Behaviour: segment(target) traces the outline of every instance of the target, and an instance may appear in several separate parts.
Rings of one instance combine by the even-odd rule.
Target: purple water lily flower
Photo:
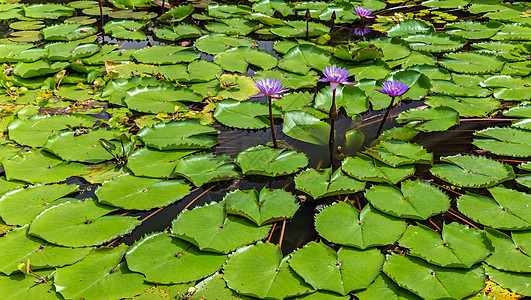
[[[387,94],[392,97],[397,97],[402,95],[408,91],[410,87],[406,84],[404,84],[396,80],[392,81],[387,81],[382,83],[382,90],[376,89],[378,91],[382,93]]]
[[[368,9],[365,9],[361,7],[355,7],[355,12],[353,11],[350,12],[352,13],[359,16],[361,18],[375,18],[369,15],[373,14],[372,13],[372,11]]]
[[[358,27],[354,29],[354,34],[358,36],[362,36],[365,35],[371,31],[371,28],[367,25],[363,26],[365,27]]]
[[[280,93],[284,93],[290,90],[285,88],[280,80],[276,79],[267,78],[254,83],[257,88],[260,89],[261,92],[255,95],[251,96],[251,98],[254,97],[259,97],[266,96],[266,95],[273,98],[281,98]]]
[[[347,81],[348,75],[349,77],[350,72],[345,69],[339,67],[333,66],[331,67],[326,67],[322,74],[324,74],[326,78],[318,79],[317,80],[317,81],[326,82],[330,82],[330,86],[332,91],[336,89],[339,84],[350,85],[354,85],[354,83]]]

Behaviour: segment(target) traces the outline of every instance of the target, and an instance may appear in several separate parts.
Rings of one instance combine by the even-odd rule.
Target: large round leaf
[[[323,209],[315,218],[315,227],[317,231],[322,237],[331,242],[337,244],[352,246],[363,249],[371,247],[392,244],[398,240],[403,233],[407,225],[404,221],[380,212],[370,205],[366,205],[360,213],[353,205],[343,202],[339,202]],[[384,232],[381,228],[385,228]]]
[[[438,53],[454,51],[460,49],[467,43],[466,39],[460,37],[437,33],[432,33],[428,34],[423,34],[411,35],[404,38],[405,41],[408,42],[410,47],[415,50],[421,51],[425,51],[433,53]]]
[[[452,35],[457,35],[469,39],[487,39],[491,37],[499,30],[503,23],[496,21],[491,21],[484,23],[473,21],[462,21],[456,22],[449,23],[445,25],[446,33]]]
[[[444,212],[450,207],[450,199],[445,193],[427,183],[417,180],[416,181],[408,180],[401,183],[401,189],[388,185],[375,185],[370,189],[366,191],[365,196],[370,203],[383,212],[402,218],[410,218],[422,220],[429,218],[431,216]],[[425,200],[430,198],[430,202]]]
[[[407,290],[402,288],[399,286],[385,275],[381,273],[370,286],[365,290],[354,293],[357,298],[361,300],[384,299],[402,300],[407,299],[414,300],[418,300],[422,299]]]
[[[502,70],[505,63],[505,59],[492,55],[470,52],[461,52],[455,53],[446,54],[444,59],[439,62],[441,66],[449,70],[461,73],[472,74],[486,74],[498,72]]]
[[[469,268],[474,264],[486,258],[490,253],[490,251],[485,243],[483,234],[475,229],[467,226],[455,223],[445,224],[442,231],[442,236],[432,229],[421,224],[417,226],[409,226],[399,241],[400,246],[409,248],[409,254],[423,259],[430,263],[445,267]]]
[[[458,112],[451,108],[447,107],[437,107],[435,108],[427,108],[413,109],[400,113],[396,121],[399,123],[407,123],[406,126],[426,132],[439,131],[445,131],[455,125],[459,124],[459,116]]]
[[[361,181],[371,181],[395,184],[411,176],[415,173],[415,167],[412,165],[405,165],[393,168],[373,158],[363,155],[359,155],[356,157],[347,157],[342,163],[342,170],[349,175]]]
[[[210,54],[217,54],[234,47],[245,46],[250,47],[254,45],[254,41],[246,37],[233,37],[227,36],[223,34],[212,34],[203,36],[196,41],[194,45],[199,51],[204,52]]]
[[[283,133],[292,138],[313,144],[324,145],[328,143],[328,138],[331,128],[329,124],[321,120],[310,113],[302,111],[289,111],[284,114]]]
[[[316,199],[338,195],[355,193],[364,189],[365,187],[365,183],[346,175],[341,169],[341,168],[332,173],[332,168],[318,170],[312,169],[308,169],[296,176],[294,180],[296,189],[304,192]]]
[[[433,25],[429,23],[422,20],[410,19],[411,20],[406,20],[392,26],[387,32],[389,37],[404,36],[409,36],[414,34],[423,33],[428,33],[435,32]]]
[[[486,228],[485,233],[493,248],[492,254],[485,261],[490,265],[498,269],[515,272],[524,272],[528,273],[531,272],[531,258],[529,254],[530,246],[529,248],[529,243],[531,236],[530,231],[512,232],[512,238],[501,232],[490,228]]]
[[[105,181],[101,187],[99,187],[95,193],[100,203],[107,204],[125,209],[134,210],[148,210],[154,208],[166,206],[181,199],[189,194],[191,186],[181,180],[167,180],[161,181],[157,179],[138,177],[127,174],[112,178],[110,181]]]
[[[292,48],[285,54],[283,58],[279,63],[279,68],[291,72],[299,74],[306,75],[312,68],[321,71],[326,67],[331,65],[336,60],[328,53],[322,49],[310,44],[303,44]]]
[[[202,250],[223,253],[228,253],[241,246],[260,240],[266,236],[272,226],[263,226],[259,227],[245,218],[227,214],[225,202],[221,202],[203,206],[189,211],[185,211],[181,214],[173,221],[171,230],[172,234],[196,245]]]
[[[431,168],[430,171],[433,175],[452,184],[462,187],[475,187],[475,188],[492,186],[498,184],[497,183],[513,179],[515,176],[513,169],[509,166],[497,161],[492,160],[488,158],[480,156],[466,156],[458,154],[453,156],[441,157],[441,161],[451,163],[451,165],[436,165]]]
[[[200,250],[186,242],[176,238],[172,238],[169,233],[164,233],[161,232],[148,235],[134,244],[127,252],[126,257],[128,267],[133,271],[141,273],[146,276],[145,281],[166,284],[170,284],[193,281],[200,279],[212,273],[221,268],[226,259],[226,255],[200,251]]]
[[[525,295],[527,296],[531,295],[531,286],[529,283],[529,273],[520,273],[506,272],[495,269],[488,266],[484,266],[485,272],[491,280],[512,291],[521,295]]]
[[[498,155],[517,157],[531,157],[531,131],[530,131],[507,127],[503,128],[494,127],[475,132],[474,135],[480,137],[489,138],[487,139],[474,139],[473,144],[482,150],[486,150]]]
[[[226,100],[218,103],[215,110],[214,115],[217,121],[226,126],[247,129],[262,129],[270,126],[268,105],[257,102],[245,101],[241,102],[232,100]],[[276,108],[272,108],[273,117],[279,117],[281,112]]]
[[[201,124],[197,122],[186,120],[161,124],[157,124],[151,127],[145,127],[137,133],[137,136],[149,147],[161,150],[188,149],[194,149],[209,148],[217,144],[217,138],[211,135],[219,133],[218,131],[212,127]]]
[[[192,51],[188,51],[189,48],[178,46],[152,46],[154,47],[149,47],[138,50],[133,53],[133,56],[138,62],[150,64],[174,64],[182,62],[190,62],[200,57],[200,54]]]
[[[70,248],[53,245],[33,236],[27,234],[28,226],[26,225],[20,228],[15,228],[0,239],[0,272],[9,275],[18,270],[18,263],[26,263],[29,258],[31,270],[53,267],[59,267],[72,264],[83,259],[88,255],[92,248]]]
[[[244,216],[258,225],[262,225],[281,220],[292,218],[299,207],[295,196],[292,194],[283,190],[268,189],[264,187],[259,194],[255,189],[249,190],[238,190],[228,193],[224,198],[227,208],[228,213]]]
[[[469,218],[484,225],[500,229],[519,230],[531,229],[531,211],[528,204],[531,199],[531,195],[514,190],[501,187],[495,187],[488,190],[495,199],[470,193],[463,195],[458,199],[458,209]]]
[[[111,34],[114,38],[123,39],[140,40],[144,40],[148,37],[140,30],[148,24],[146,22],[142,22],[130,20],[112,20],[108,22],[102,27],[106,34]]]
[[[342,246],[337,253],[331,248],[322,243],[311,242],[292,254],[289,263],[293,270],[316,289],[332,291],[344,295],[354,290],[367,288],[372,281],[376,278],[384,262],[384,257],[378,249],[364,250],[364,251]]]
[[[35,218],[30,227],[29,233],[39,237],[51,243],[72,247],[82,247],[102,244],[120,235],[124,235],[129,233],[142,222],[130,216],[105,215],[117,209],[116,208],[99,204],[94,200],[72,200],[54,206],[48,209]]]
[[[304,75],[297,74],[289,72],[285,72],[280,70],[265,70],[263,71],[256,72],[255,80],[268,78],[281,80],[286,88],[293,89],[310,88],[315,87],[317,83],[316,81],[319,77],[315,71],[311,71]]]
[[[147,87],[139,87],[128,90],[125,96],[124,101],[130,109],[142,112],[151,113],[165,112],[172,113],[179,111],[180,108],[185,106],[179,102],[200,102],[203,98],[202,96],[193,92],[192,90],[184,88],[171,88],[163,86],[149,86]]]
[[[473,117],[483,117],[492,111],[500,107],[501,103],[497,100],[491,97],[482,98],[460,97],[455,98],[451,96],[438,94],[433,94],[435,95],[428,96],[425,102],[428,105],[432,107],[437,107],[444,106],[449,107],[457,111],[460,116]]]
[[[78,186],[73,184],[72,185],[60,184],[54,184],[52,185],[36,185],[25,188],[19,188],[6,193],[0,198],[0,216],[7,224],[18,225],[23,225],[28,224],[51,204],[58,199],[66,195],[78,190]]]
[[[166,65],[157,67],[154,72],[162,74],[167,79],[172,80],[176,80],[180,82],[206,82],[217,79],[215,78],[223,73],[221,67],[214,63],[208,62],[204,60],[200,61],[195,61],[191,62],[188,66],[179,64],[175,65]]]
[[[444,298],[461,299],[482,289],[485,285],[485,277],[483,269],[477,266],[470,269],[458,269],[444,268],[429,264],[420,259],[396,254],[386,256],[386,263],[383,268],[384,273],[399,285],[407,289],[425,299],[439,299]]]
[[[42,147],[51,135],[61,130],[80,127],[91,127],[95,122],[89,118],[83,116],[67,115],[54,115],[50,116],[40,115],[36,115],[24,120],[17,119],[9,124],[8,128],[9,132],[9,138],[22,145],[27,145],[31,147]]]
[[[181,159],[176,166],[173,172],[176,175],[180,175],[191,181],[195,186],[200,187],[207,182],[219,181],[242,178],[242,174],[238,167],[234,164],[229,156],[225,155],[219,155],[219,156],[209,153],[203,153],[201,154],[192,155]]]
[[[240,167],[244,175],[257,175],[272,176],[287,175],[298,171],[299,168],[305,167],[308,163],[308,159],[305,154],[294,151],[271,148],[263,146],[258,146],[254,147],[248,148],[238,154],[235,161]]]
[[[53,281],[49,280],[46,282],[35,282],[37,276],[30,276],[23,274],[17,274],[9,276],[0,275],[0,289],[2,292],[2,298],[7,300],[30,299],[55,300],[63,298],[53,291]],[[38,275],[49,279],[52,278],[52,274],[56,270],[50,269],[38,270],[34,272]]]
[[[277,66],[277,59],[272,55],[267,52],[248,47],[239,47],[230,49],[218,54],[214,58],[214,62],[221,66],[225,70],[233,72],[246,73],[249,64],[259,67],[260,69],[267,70]]]
[[[73,131],[61,133],[48,139],[47,143],[44,145],[44,149],[51,152],[64,160],[73,161],[96,163],[111,159],[114,157],[99,144],[98,139],[104,139],[109,140],[114,139],[114,134],[121,134],[121,132],[117,130],[108,130],[101,129],[88,132],[82,131]],[[116,145],[120,145],[118,142]]]
[[[335,90],[335,96],[337,108],[343,107],[348,115],[351,116],[365,112],[369,109],[369,104],[364,92],[356,86],[350,85],[340,85]],[[333,93],[328,85],[319,91],[319,92],[315,98],[315,102],[314,107],[328,112],[332,104]]]
[[[283,258],[282,252],[278,246],[270,243],[258,243],[258,244],[245,247],[239,249],[230,255],[224,267],[224,279],[229,287],[241,294],[248,295],[262,299],[283,299],[287,297],[308,293],[312,288],[288,266],[287,261],[288,257]]]
[[[393,140],[381,142],[376,146],[364,151],[364,153],[377,159],[393,167],[409,164],[426,164],[431,165],[433,161],[433,154],[428,152],[421,146],[416,144]]]
[[[194,152],[197,150],[174,150],[160,151],[149,148],[146,147],[138,150],[128,157],[127,168],[133,172],[135,176],[140,176],[160,178],[168,178],[172,176],[174,168],[179,162],[181,158]]]
[[[54,283],[57,291],[66,299],[100,299],[111,298],[115,299],[131,297],[140,293],[149,286],[144,283],[144,276],[140,274],[129,271],[126,265],[120,262],[127,249],[124,244],[114,248],[109,248],[105,247],[96,249],[84,260],[72,266],[58,269],[54,275]]]

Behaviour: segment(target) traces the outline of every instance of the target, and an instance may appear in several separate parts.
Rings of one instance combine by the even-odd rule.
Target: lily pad
[[[190,62],[200,57],[200,54],[189,50],[190,49],[186,47],[176,46],[152,46],[154,47],[149,47],[138,50],[133,53],[133,57],[140,63],[155,64],[174,64],[182,62]]]
[[[137,133],[137,136],[149,147],[161,150],[190,149],[196,149],[209,148],[217,144],[217,138],[211,135],[218,134],[218,131],[212,127],[199,124],[201,123],[185,120],[187,121],[180,121],[163,124],[158,124],[151,127],[145,127]]]
[[[230,100],[220,101],[216,106],[216,109],[213,116],[217,121],[226,126],[245,129],[260,129],[270,127],[268,105],[259,102],[243,101],[242,102]],[[278,118],[282,113],[277,108],[272,108],[273,116]]]
[[[299,206],[294,195],[283,190],[279,190],[263,188],[259,194],[255,189],[249,190],[238,190],[228,193],[224,198],[227,208],[228,213],[242,216],[247,218],[259,226],[282,220],[288,219],[293,217]]]
[[[367,97],[363,91],[359,87],[351,85],[344,86],[340,85],[335,90],[336,96],[336,102],[337,108],[343,107],[348,115],[351,116],[365,112],[369,109],[369,102]],[[329,86],[321,89],[315,98],[315,102],[314,107],[328,112],[332,104],[332,100],[333,94]]]
[[[166,206],[179,200],[188,195],[191,187],[182,180],[164,180],[136,177],[128,174],[124,174],[113,178],[105,182],[97,189],[95,193],[100,203],[107,204],[125,209],[134,210],[146,210]]]
[[[325,208],[315,217],[315,227],[320,236],[333,243],[365,249],[371,247],[392,244],[400,238],[408,225],[403,220],[390,216],[379,211],[370,205],[366,205],[360,212],[352,205],[346,202],[339,202]],[[380,229],[385,227],[385,232]],[[341,231],[336,229],[341,227]]]
[[[412,143],[390,140],[392,141],[385,141],[380,143],[376,146],[362,152],[368,155],[393,167],[409,164],[426,164],[431,165],[433,161],[433,154],[426,151],[422,146]]]
[[[214,63],[211,63],[203,60],[191,62],[188,66],[177,64],[179,65],[166,65],[157,67],[154,72],[162,74],[166,78],[170,80],[176,80],[180,82],[190,82],[194,83],[199,82],[207,82],[215,79],[223,72],[220,66]]]
[[[153,29],[153,32],[157,38],[165,40],[174,41],[191,38],[196,38],[201,36],[201,30],[195,26],[186,24],[182,24],[175,26],[165,26],[161,28],[157,28]]]
[[[275,35],[285,38],[306,37],[306,21],[299,20],[297,21],[284,21],[285,25],[281,26],[277,26],[270,29],[270,32]],[[329,32],[329,28],[323,24],[309,21],[308,24],[309,30],[308,34],[310,37],[319,36],[325,34]]]
[[[257,243],[257,244],[241,248],[231,254],[224,267],[224,279],[229,287],[241,294],[248,295],[262,299],[266,298],[275,299],[283,299],[287,297],[305,294],[313,289],[287,265],[288,257],[283,258],[282,251],[276,245],[268,243]]]
[[[282,60],[279,63],[279,68],[287,71],[303,75],[306,75],[312,68],[320,71],[334,63],[335,59],[324,50],[316,46],[309,44],[302,44],[304,45],[299,45],[292,48],[284,55]]]
[[[264,70],[268,70],[277,66],[277,59],[272,55],[264,51],[248,47],[240,47],[236,48],[232,48],[217,54],[214,58],[214,62],[221,66],[225,70],[233,72],[244,73],[246,72],[250,64]]]
[[[528,274],[516,273],[510,272],[506,272],[495,269],[488,266],[484,266],[485,272],[488,277],[492,280],[504,287],[509,289],[514,292],[523,295],[527,295],[531,294],[529,282],[529,278]]]
[[[486,74],[495,73],[502,70],[506,60],[497,56],[485,54],[477,52],[461,52],[455,53],[446,54],[444,59],[438,62],[440,65],[449,70],[456,72],[470,74]]]
[[[354,293],[355,296],[361,300],[366,300],[377,299],[381,297],[381,299],[392,299],[399,300],[403,299],[418,300],[422,299],[414,294],[405,289],[404,289],[399,286],[383,273],[381,273],[370,286],[365,290]]]
[[[382,271],[399,285],[407,289],[425,299],[433,299],[448,298],[461,299],[482,289],[485,285],[485,279],[484,270],[478,266],[468,269],[458,269],[444,268],[429,264],[421,259],[396,254],[386,255],[386,261]]]
[[[0,199],[0,216],[6,224],[17,225],[23,225],[31,223],[35,217],[45,210],[55,201],[60,198],[76,191],[78,191],[78,185],[55,184],[50,185],[35,185],[24,188],[18,188],[4,194]]]
[[[57,19],[61,17],[67,16],[71,16],[75,11],[75,9],[61,4],[48,3],[46,4],[37,4],[26,6],[22,6],[25,14],[25,17],[29,18],[38,19]]]
[[[140,30],[148,24],[145,22],[136,21],[128,20],[111,20],[102,27],[106,34],[110,34],[115,38],[121,39],[142,40],[147,39],[147,36]]]
[[[88,255],[92,248],[70,248],[57,246],[46,242],[40,239],[27,234],[28,226],[26,225],[20,228],[15,228],[0,239],[0,255],[1,261],[0,268],[0,272],[9,275],[18,270],[17,265],[22,262],[26,263],[28,258],[29,259],[32,270],[53,267],[60,267],[73,264],[83,259]]]
[[[195,150],[176,150],[160,151],[152,149],[146,147],[136,151],[128,157],[127,168],[137,176],[160,178],[170,178],[176,165],[178,164],[181,158],[197,151]]]
[[[215,33],[231,35],[240,35],[245,36],[257,29],[261,25],[258,21],[242,19],[243,18],[225,18],[220,20],[217,22],[210,22],[205,25],[205,28],[209,31]]]
[[[199,51],[204,52],[208,54],[217,54],[225,51],[231,48],[237,47],[241,46],[250,47],[254,45],[254,40],[246,37],[233,37],[222,34],[211,34],[203,36],[196,41],[194,45]]]
[[[501,107],[501,103],[497,100],[491,97],[482,98],[462,97],[454,97],[446,95],[434,94],[435,95],[428,96],[425,102],[428,105],[432,107],[437,107],[444,106],[449,107],[457,111],[460,116],[475,117],[484,117],[489,113],[500,107]]]
[[[51,279],[46,282],[42,282],[36,283],[35,280],[39,278],[35,276],[30,276],[23,274],[16,274],[10,276],[0,275],[0,288],[3,292],[2,295],[4,299],[14,300],[23,298],[25,299],[40,298],[44,300],[55,300],[60,299],[60,295],[53,291],[53,283]],[[45,277],[49,279],[53,276],[54,269],[46,269],[44,270],[38,270],[34,272],[43,278]]]
[[[499,229],[514,230],[522,230],[531,229],[531,212],[527,204],[531,198],[529,194],[501,187],[495,187],[488,190],[495,199],[470,193],[465,194],[458,199],[458,210],[471,219],[484,225]]]
[[[253,175],[274,176],[287,175],[297,172],[299,168],[305,167],[308,163],[308,159],[305,154],[294,151],[280,149],[276,149],[263,146],[254,146],[246,149],[238,154],[235,161],[240,167],[244,175]]]
[[[409,249],[409,254],[423,259],[430,263],[444,267],[463,268],[469,268],[476,263],[485,259],[490,253],[490,251],[485,243],[482,233],[468,226],[455,223],[445,224],[442,231],[442,237],[434,230],[421,224],[417,226],[409,226],[399,241],[400,246],[405,247]]]
[[[311,169],[307,169],[295,177],[294,181],[296,189],[304,192],[316,199],[332,196],[346,194],[352,194],[361,191],[365,189],[365,183],[356,179],[346,175],[341,169],[341,168],[333,172],[331,167],[326,169],[319,170]]]
[[[421,33],[425,34],[426,33],[431,33],[435,32],[433,25],[427,22],[420,20],[414,19],[406,20],[392,26],[387,32],[389,37],[399,37],[408,36]]]
[[[193,281],[200,279],[212,273],[221,268],[227,257],[226,255],[202,251],[182,240],[173,237],[168,233],[160,232],[148,235],[138,241],[127,251],[126,258],[129,269],[136,272],[143,273],[146,277],[146,281],[155,283],[170,284]]]
[[[132,88],[127,91],[125,96],[124,101],[130,109],[142,112],[151,113],[165,112],[172,113],[179,111],[183,106],[186,109],[184,104],[177,101],[188,102],[199,102],[204,98],[200,95],[195,93],[191,90],[186,88],[172,88],[164,86],[148,86],[142,87]]]
[[[455,22],[449,23],[445,25],[446,33],[452,35],[457,35],[467,39],[487,39],[493,36],[499,30],[503,23],[496,21],[490,20],[492,21],[481,23],[482,22],[467,21]]]
[[[486,228],[485,233],[493,248],[493,252],[485,261],[490,265],[500,270],[516,272],[524,272],[529,273],[531,270],[531,257],[527,254],[529,250],[529,231],[512,232],[512,238],[501,232],[490,228]]]
[[[475,132],[474,135],[480,137],[489,138],[487,139],[474,139],[473,144],[479,148],[498,155],[517,157],[531,157],[531,134],[529,131],[513,128],[504,128],[494,127]]]
[[[350,176],[362,181],[371,181],[389,183],[393,185],[411,176],[415,173],[415,167],[412,165],[406,165],[393,168],[370,157],[363,155],[359,155],[356,157],[347,157],[342,164],[342,170]]]
[[[64,246],[73,247],[82,247],[100,245],[120,235],[124,235],[129,233],[142,222],[130,216],[106,215],[118,208],[98,204],[96,200],[89,199],[81,200],[73,199],[51,207],[43,212],[35,218],[31,224],[29,231],[31,235],[37,236],[51,243]]]
[[[453,156],[441,157],[441,161],[444,162],[451,163],[451,165],[446,164],[442,165],[435,165],[429,171],[435,176],[454,185],[462,187],[472,187],[476,188],[493,186],[501,182],[514,179],[515,175],[513,169],[509,166],[497,161],[492,160],[488,158],[480,156],[467,156],[458,154]]]
[[[459,124],[459,116],[458,112],[451,108],[442,106],[441,107],[421,109],[413,109],[400,113],[396,121],[399,123],[407,123],[406,126],[426,132],[439,131],[445,131],[455,125]]]
[[[196,245],[203,251],[208,251],[222,253],[228,253],[236,249],[241,246],[249,244],[262,239],[267,236],[271,227],[270,225],[259,227],[252,222],[245,218],[233,215],[228,215],[225,202],[221,202],[203,206],[181,213],[172,223],[171,234]]]
[[[302,248],[293,253],[289,262],[290,267],[315,289],[331,291],[344,295],[354,290],[367,288],[372,281],[376,278],[384,262],[384,258],[378,249],[360,250],[348,247],[341,247],[337,253],[331,248],[322,243],[310,242]]]
[[[328,136],[331,129],[330,125],[316,117],[310,113],[302,111],[289,111],[284,114],[283,133],[292,138],[313,144],[320,145],[324,145],[328,143]]]
[[[59,61],[52,63],[45,59],[27,63],[23,62],[18,62],[13,70],[15,75],[19,76],[23,78],[29,78],[51,74],[58,72],[64,69],[70,65],[66,62],[61,62]]]
[[[385,185],[375,185],[365,193],[365,196],[370,203],[380,210],[397,217],[423,220],[446,211],[450,206],[450,200],[447,195],[435,187],[432,186],[428,183],[424,183],[419,180],[415,181],[408,180],[401,183],[401,190],[393,186]],[[428,202],[424,200],[429,199],[431,200]]]
[[[69,41],[78,40],[87,37],[96,33],[97,29],[90,26],[82,26],[81,24],[73,23],[64,23],[60,24],[47,27],[42,30],[43,35],[45,40],[64,41]]]
[[[290,89],[312,88],[316,86],[317,82],[316,81],[319,77],[315,71],[311,71],[304,75],[297,74],[289,72],[285,72],[280,70],[273,70],[267,71],[260,71],[256,73],[255,80],[262,79],[266,78],[277,79],[283,82],[284,86]]]
[[[461,37],[444,34],[436,33],[432,33],[428,34],[423,34],[411,35],[404,38],[405,41],[409,43],[409,47],[415,50],[421,51],[425,51],[433,53],[440,53],[454,51],[461,49],[466,43],[467,45],[467,40]]]
[[[158,20],[168,22],[172,22],[181,21],[191,14],[194,10],[194,7],[190,5],[179,5],[181,6],[177,6],[173,7],[169,10],[160,16]]]
[[[96,249],[84,260],[72,266],[62,268],[57,270],[54,275],[54,283],[57,291],[64,297],[68,299],[76,298],[95,299],[108,297],[113,298],[127,298],[139,294],[145,289],[149,287],[144,281],[144,276],[140,274],[129,271],[125,263],[119,263],[128,248],[124,244],[114,248],[104,247]]]
[[[193,183],[195,186],[200,187],[206,183],[215,181],[219,181],[242,178],[242,175],[238,167],[234,164],[229,156],[225,155],[219,155],[219,156],[209,153],[200,153],[202,154],[191,155],[181,159],[174,168],[173,173],[184,177]]]

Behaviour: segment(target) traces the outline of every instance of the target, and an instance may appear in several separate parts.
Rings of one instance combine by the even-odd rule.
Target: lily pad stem
[[[270,96],[268,96],[269,111],[270,125],[271,129],[274,148],[278,148],[275,131],[273,115],[272,110],[272,101]]]
[[[389,114],[394,101],[395,97],[392,97],[391,102],[387,109],[385,114],[381,122],[379,127],[375,138],[377,139],[381,134],[382,132],[383,126]]]
[[[305,17],[306,17],[306,40],[309,41],[309,21],[311,17],[310,11],[311,10],[307,9]]]
[[[280,249],[282,248],[282,244],[284,236],[285,228],[286,224],[286,220],[283,220],[282,228],[281,231],[280,235],[279,244],[278,244]]]

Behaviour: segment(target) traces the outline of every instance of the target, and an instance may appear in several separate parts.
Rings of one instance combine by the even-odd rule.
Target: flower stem
[[[376,136],[376,140],[379,137],[382,132],[383,126],[389,114],[394,101],[395,97],[392,97],[391,102],[387,109],[385,114],[379,127]]]
[[[329,111],[329,117],[331,129],[330,130],[329,144],[330,160],[330,165],[334,164],[333,163],[334,145],[335,123],[335,119],[337,118],[338,114],[338,113],[335,101],[336,95],[336,89],[334,89],[333,92],[332,103],[331,107]]]
[[[104,26],[103,13],[103,9],[102,0],[99,0],[99,6],[100,14],[101,24],[102,28]]]
[[[270,121],[270,125],[271,129],[274,148],[278,148],[275,131],[273,115],[272,110],[272,101],[270,96],[268,96],[269,112]]]

